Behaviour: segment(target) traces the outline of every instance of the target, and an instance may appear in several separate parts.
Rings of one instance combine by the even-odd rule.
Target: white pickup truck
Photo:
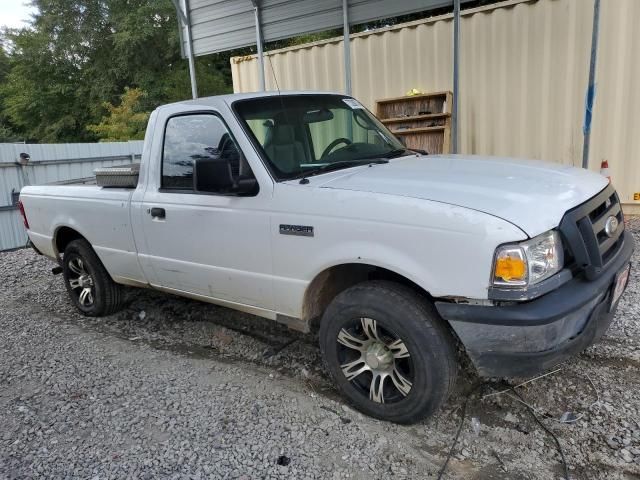
[[[138,177],[128,186],[86,184],[24,187],[19,204],[34,249],[60,263],[71,300],[84,315],[111,315],[123,305],[122,285],[152,288],[249,312],[304,331],[319,328],[320,349],[340,391],[358,408],[369,415],[396,422],[410,423],[432,413],[443,403],[454,385],[460,360],[466,355],[481,376],[524,376],[547,368],[594,343],[608,328],[628,279],[633,240],[625,228],[619,199],[612,185],[599,174],[559,164],[457,155],[430,155],[409,150],[355,99],[340,94],[290,92],[218,96],[162,106],[151,114]]]

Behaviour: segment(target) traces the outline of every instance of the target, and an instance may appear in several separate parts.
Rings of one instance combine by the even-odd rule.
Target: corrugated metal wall
[[[377,30],[373,33],[351,35],[352,86],[354,94],[366,106],[372,109],[375,99],[401,95],[411,88],[415,87],[430,91],[451,89],[452,63],[452,46],[451,19],[449,14],[426,21],[413,22],[402,28],[397,27]],[[266,84],[268,90],[276,90],[276,82],[281,90],[301,89],[310,90],[344,91],[343,43],[340,38],[270,52],[265,58]],[[231,58],[234,92],[255,91],[259,89],[257,62],[255,56]]]
[[[593,2],[584,0],[544,0],[536,2],[519,3],[510,7],[483,11],[464,16],[461,25],[462,37],[461,41],[460,114],[461,144],[463,152],[544,159],[580,166],[582,162],[582,131],[585,92],[587,88],[593,12]]]
[[[549,160],[581,166],[585,93],[587,88],[594,0],[510,0],[500,4],[462,11],[461,25],[460,92],[460,143],[462,153],[501,155]],[[614,181],[625,203],[634,203],[633,192],[640,192],[640,136],[633,133],[640,131],[640,93],[636,87],[640,82],[640,29],[634,28],[634,20],[640,18],[640,0],[604,0],[601,5],[600,43],[598,53],[597,92],[592,133],[590,168],[599,169],[601,158],[609,159]],[[452,89],[452,15],[445,15],[390,28],[351,35],[353,94],[372,110],[376,99],[402,95],[412,88],[435,91]],[[304,89],[343,91],[342,40],[337,39],[271,52],[265,59],[268,89],[275,89],[271,63],[281,89]],[[259,89],[257,61],[252,56],[232,58],[234,89],[237,93]]]
[[[640,213],[640,201],[634,199],[634,193],[640,194],[640,29],[637,24],[640,19],[640,0],[606,0],[602,2],[596,83],[596,97],[590,155],[593,168],[603,159],[608,159],[613,180],[620,193],[624,203],[634,203],[635,213]],[[624,212],[632,213],[631,209],[627,207]]]
[[[0,144],[0,251],[24,246],[27,240],[27,236],[18,212],[12,201],[12,191],[19,192],[24,185],[33,185],[93,176],[93,170],[98,167],[125,164],[139,161],[142,150],[143,141],[130,142],[85,144]],[[29,154],[31,159],[27,166],[20,166],[17,162],[21,152]]]

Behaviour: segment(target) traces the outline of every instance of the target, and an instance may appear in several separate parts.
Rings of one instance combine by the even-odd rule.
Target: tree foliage
[[[176,11],[171,0],[30,0],[36,11],[28,27],[0,32],[0,142],[23,140],[46,142],[94,141],[100,138],[116,138],[98,127],[119,126],[110,107],[129,100],[131,92],[144,91],[136,100],[135,113],[148,112],[160,104],[191,98],[187,61],[181,57]],[[255,48],[251,48],[196,58],[196,69],[200,96],[231,92],[230,56],[250,54]],[[329,38],[342,34],[341,28],[268,43],[268,50]],[[351,33],[395,24],[451,10],[450,6],[438,11],[428,11],[351,27]],[[497,0],[476,0],[472,5],[490,3]],[[105,105],[111,114],[104,123]],[[133,135],[140,135],[135,127]]]
[[[139,140],[144,139],[146,126],[150,113],[141,111],[141,99],[147,94],[138,88],[133,89],[125,88],[125,93],[121,95],[121,100],[120,105],[116,106],[108,102],[103,103],[104,108],[108,111],[109,115],[103,117],[99,124],[88,125],[87,129],[97,135],[101,141],[116,141]]]
[[[19,137],[14,130],[8,118],[3,113],[3,103],[4,97],[0,96],[0,143],[7,142],[14,142],[19,141]],[[0,42],[0,86],[4,83],[7,76],[10,70],[10,64],[8,56],[3,48],[2,42]]]
[[[171,0],[32,0],[37,10],[29,27],[4,32],[5,49],[0,54],[0,137],[4,131],[31,141],[54,142],[94,141],[102,135],[95,129],[88,129],[87,125],[101,125],[105,104],[116,105],[126,91],[145,91],[138,99],[138,112],[150,111],[160,104],[191,98],[187,61],[181,58],[176,13]],[[214,95],[231,91],[229,55],[214,55],[198,58],[196,66],[200,95]]]

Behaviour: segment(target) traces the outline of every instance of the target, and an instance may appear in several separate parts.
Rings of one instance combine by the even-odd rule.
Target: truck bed
[[[57,259],[60,252],[55,243],[54,239],[59,229],[71,227],[90,242],[96,253],[110,273],[115,277],[124,277],[143,281],[138,265],[130,215],[130,200],[134,190],[130,188],[106,188],[97,186],[95,176],[46,185],[24,187],[21,192],[21,199],[25,208],[30,227],[30,238],[36,248],[46,256]]]

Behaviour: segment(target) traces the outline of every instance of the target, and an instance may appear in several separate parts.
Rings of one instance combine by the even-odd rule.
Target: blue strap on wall
[[[588,87],[586,92],[585,103],[585,113],[583,127],[583,134],[586,135],[590,133],[592,121],[593,109],[593,105],[595,100],[596,90],[596,85],[594,84]]]

